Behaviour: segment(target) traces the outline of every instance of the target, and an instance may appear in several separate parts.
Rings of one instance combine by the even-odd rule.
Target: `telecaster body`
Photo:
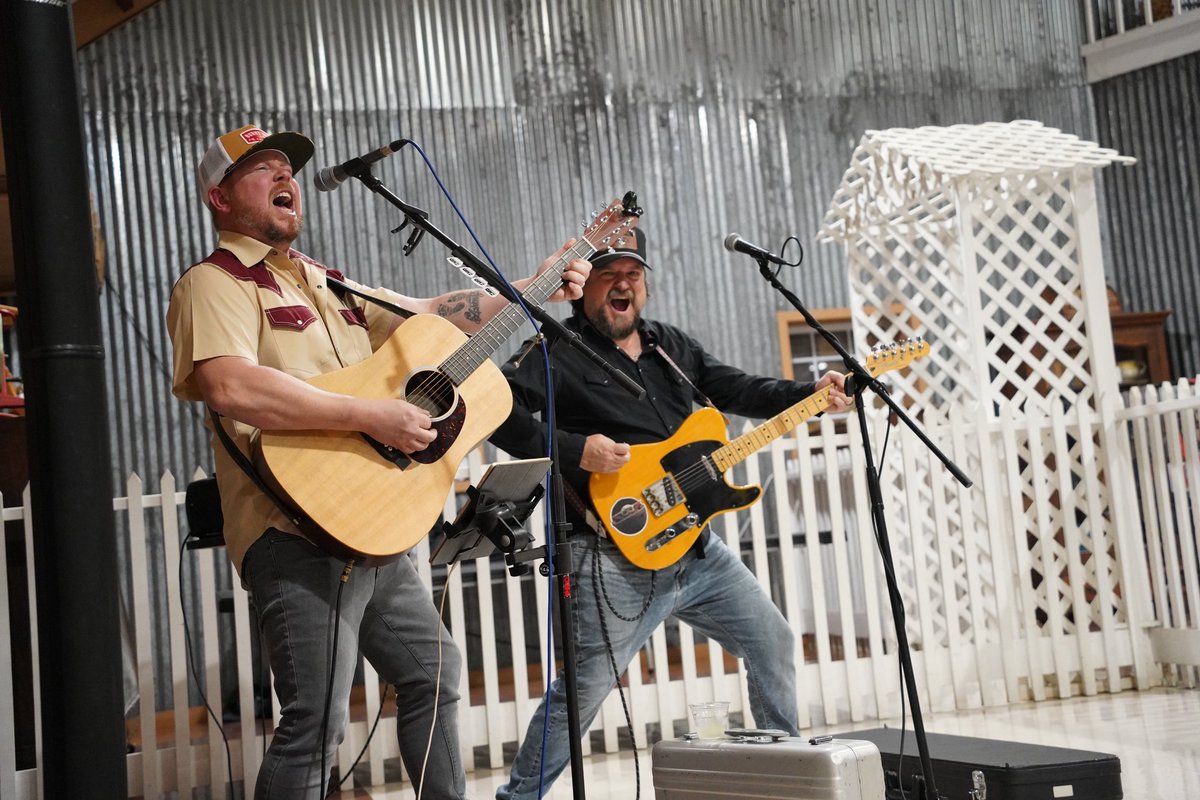
[[[762,491],[759,486],[738,486],[730,484],[708,456],[727,443],[725,420],[714,408],[703,408],[690,415],[670,438],[661,442],[630,446],[630,462],[617,473],[592,473],[589,490],[598,515],[620,550],[633,564],[646,569],[660,569],[676,562],[695,542],[707,522],[717,514],[750,506],[758,500]]]

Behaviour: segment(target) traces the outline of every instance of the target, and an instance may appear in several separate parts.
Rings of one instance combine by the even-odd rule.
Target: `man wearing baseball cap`
[[[327,430],[360,432],[408,454],[420,451],[436,438],[428,412],[401,399],[362,399],[318,389],[305,379],[363,361],[401,325],[403,318],[347,292],[334,292],[328,279],[342,274],[291,248],[304,223],[302,195],[295,177],[313,155],[315,145],[300,132],[270,133],[250,124],[220,136],[196,167],[199,192],[218,232],[215,252],[183,272],[172,292],[167,317],[174,353],[173,391],[180,399],[202,401],[233,423],[218,421],[245,455],[260,430]],[[457,704],[462,660],[408,557],[377,567],[358,566],[342,581],[346,563],[312,544],[240,467],[213,432],[227,552],[254,604],[281,705],[281,719],[258,776],[255,798],[324,798],[332,758],[347,723],[349,694],[360,651],[396,690],[398,736],[404,765],[427,799],[463,797],[465,781],[457,732]],[[475,289],[422,300],[344,280],[350,287],[417,312],[441,315],[469,334],[477,330],[508,303]],[[591,265],[578,259],[569,264],[554,300],[578,298]],[[538,268],[547,270],[568,252],[570,241]],[[513,282],[522,289],[531,278]]]
[[[283,154],[289,162],[294,174],[299,172],[310,159],[314,152],[314,145],[305,135],[294,132],[282,132],[269,135],[256,125],[247,125],[222,135],[209,149],[197,166],[196,170],[201,200],[205,205],[209,204],[208,194],[212,188],[218,186],[236,165],[260,152],[272,150]]]
[[[590,347],[647,391],[637,400],[572,348],[554,348],[552,374],[558,449],[577,568],[573,581],[576,619],[577,686],[580,732],[567,729],[565,684],[561,674],[551,688],[548,712],[545,699],[534,713],[511,769],[510,780],[496,791],[497,800],[533,800],[545,792],[569,762],[570,736],[585,732],[618,679],[613,667],[623,672],[659,625],[670,616],[678,617],[746,662],[751,710],[755,725],[798,735],[793,631],[741,558],[706,528],[675,562],[653,571],[633,565],[607,537],[587,501],[591,473],[615,473],[630,462],[630,445],[668,440],[699,403],[713,404],[723,412],[752,417],[771,417],[828,385],[831,411],[848,408],[843,375],[830,371],[813,384],[749,375],[714,358],[697,340],[675,326],[642,318],[648,296],[646,235],[641,224],[632,245],[595,253],[582,298],[573,301],[574,315],[566,322]],[[514,395],[514,411],[490,440],[518,458],[547,452],[547,431],[532,415],[546,408],[545,370],[537,358],[525,358],[504,367]]]

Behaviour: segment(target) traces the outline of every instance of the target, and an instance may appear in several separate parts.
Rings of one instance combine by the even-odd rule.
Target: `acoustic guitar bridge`
[[[382,458],[403,470],[412,464],[412,459],[407,455],[397,448],[386,445],[370,436],[365,434],[361,434],[363,438]]]

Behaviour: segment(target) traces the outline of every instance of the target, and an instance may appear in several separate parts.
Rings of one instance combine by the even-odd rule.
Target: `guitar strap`
[[[688,376],[667,353],[664,348],[656,344],[653,348],[669,366],[673,368],[703,401],[708,406],[724,415],[708,396],[698,388]],[[694,550],[698,559],[705,559],[704,546],[710,529],[706,526],[702,533],[693,544],[691,549]]]
[[[666,352],[660,345],[656,344],[652,349],[658,353],[667,364],[673,368],[694,391],[699,397],[703,399],[704,403],[715,410],[720,411],[711,400],[694,383],[687,375]]]
[[[570,483],[564,480],[562,484],[564,488],[564,496],[573,509],[580,515],[592,533],[601,538],[608,538],[608,533],[589,505],[579,494]]]
[[[398,305],[355,289],[342,281],[327,273],[325,277],[327,283],[333,287],[337,294],[349,293],[375,304],[405,319],[411,318],[415,313]]]
[[[309,517],[279,496],[259,475],[248,458],[240,450],[226,431],[221,419],[221,415],[208,405],[211,422],[218,436],[234,461],[252,481],[276,506],[299,531],[304,532],[316,527]]]

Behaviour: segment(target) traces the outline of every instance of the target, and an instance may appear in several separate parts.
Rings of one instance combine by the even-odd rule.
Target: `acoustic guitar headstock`
[[[612,201],[606,208],[593,212],[591,221],[584,223],[583,238],[597,251],[632,246],[633,229],[637,226],[642,210],[638,205],[636,194],[632,191],[627,191],[621,199]]]

